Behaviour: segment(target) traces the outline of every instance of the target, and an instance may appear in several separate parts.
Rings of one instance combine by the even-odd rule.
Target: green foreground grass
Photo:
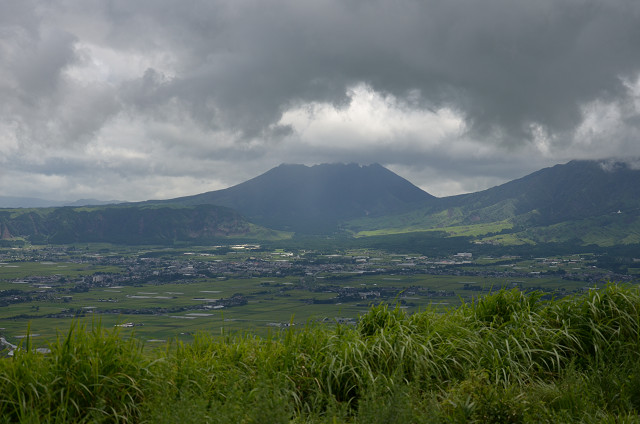
[[[170,343],[161,349],[151,350],[135,338],[124,337],[115,329],[78,323],[51,345],[51,354],[43,355],[31,349],[27,338],[11,358],[0,359],[0,422],[143,422],[324,423],[347,422],[355,423],[526,422],[640,422],[640,292],[637,287],[610,285],[603,289],[552,301],[543,301],[539,294],[503,290],[443,313],[430,309],[410,315],[400,310],[377,305],[361,317],[357,326],[309,326],[269,338],[223,335],[215,337],[201,334],[191,343]]]

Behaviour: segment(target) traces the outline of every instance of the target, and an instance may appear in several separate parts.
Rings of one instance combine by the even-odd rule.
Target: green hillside
[[[247,221],[236,212],[227,208],[211,205],[185,206],[167,205],[119,206],[96,207],[0,210],[0,236],[4,239],[23,238],[35,243],[53,243],[102,242],[128,244],[139,244],[208,241],[219,239],[258,239],[269,240],[291,237],[288,234],[263,228]]]
[[[404,227],[389,227],[373,230],[362,230],[352,234],[356,237],[365,237],[398,234],[407,234],[417,232],[431,232],[443,234],[447,237],[470,237],[471,242],[481,244],[514,245],[544,243],[562,243],[571,242],[577,246],[584,245],[596,245],[604,247],[623,245],[636,244],[640,242],[640,216],[636,213],[629,213],[611,214],[595,217],[561,222],[545,226],[528,226],[526,216],[491,222],[483,222],[475,224],[461,224],[465,220],[444,218],[445,213],[441,212],[418,223]],[[438,221],[439,225],[428,225],[428,222]],[[358,222],[346,224],[357,228]]]
[[[598,161],[574,161],[567,164],[544,169],[520,179],[480,192],[434,200],[427,206],[403,213],[374,217],[364,217],[343,222],[341,228],[357,237],[429,231],[437,231],[452,236],[472,236],[474,242],[504,245],[571,242],[577,245],[590,245],[608,246],[638,243],[640,227],[638,218],[640,211],[640,172],[621,164],[604,167]]]
[[[480,242],[506,244],[543,243],[573,242],[579,245],[596,245],[604,247],[609,247],[617,245],[626,245],[640,243],[640,217],[638,213],[616,213],[602,216],[562,222],[552,225],[527,228],[498,235],[478,238]]]

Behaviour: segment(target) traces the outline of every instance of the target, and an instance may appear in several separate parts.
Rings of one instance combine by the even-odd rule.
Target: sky
[[[130,201],[178,197],[229,187],[258,175],[282,163],[380,163],[436,197],[483,190],[573,158],[635,160],[640,156],[640,2],[636,0],[21,0],[1,0],[0,5],[0,196],[21,196],[60,200],[93,199]]]

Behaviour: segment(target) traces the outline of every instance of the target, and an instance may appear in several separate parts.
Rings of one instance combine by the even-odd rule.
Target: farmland
[[[28,246],[3,249],[0,253],[0,354],[7,357],[0,360],[0,415],[8,422],[226,422],[637,422],[640,369],[638,354],[640,298],[633,259],[587,253],[548,256],[482,255],[466,252],[430,256],[364,248],[302,249],[252,245],[145,247],[87,244],[62,246]]]
[[[373,305],[383,303],[397,305],[410,314],[432,306],[442,311],[501,288],[518,288],[523,291],[541,291],[545,297],[560,297],[603,285],[608,281],[635,281],[631,276],[613,273],[597,267],[597,259],[592,253],[540,258],[474,256],[465,252],[439,257],[394,253],[374,249],[294,250],[248,245],[165,247],[128,247],[100,244],[62,246],[33,246],[3,249],[0,253],[0,333],[14,345],[29,332],[35,345],[43,347],[56,338],[58,331],[65,331],[78,319],[101,323],[106,327],[121,326],[123,334],[132,334],[146,342],[173,340],[191,341],[196,334],[247,333],[265,336],[293,326],[297,327],[316,322],[328,325],[339,323],[352,324]]]

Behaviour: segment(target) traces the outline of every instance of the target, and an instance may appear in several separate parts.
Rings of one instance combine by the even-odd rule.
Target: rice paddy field
[[[90,277],[123,272],[120,267],[59,262],[19,262],[0,266],[0,292],[11,293],[18,290],[21,301],[9,302],[0,308],[0,333],[15,344],[30,331],[33,343],[41,347],[56,339],[58,333],[66,331],[74,320],[81,319],[91,322],[100,322],[105,328],[121,326],[123,335],[133,334],[142,341],[175,339],[189,342],[199,332],[215,335],[226,333],[248,333],[265,336],[291,326],[300,326],[318,322],[329,326],[339,322],[353,324],[375,304],[384,303],[395,305],[410,314],[429,308],[445,311],[493,290],[516,285],[523,290],[539,290],[558,296],[584,289],[585,281],[562,281],[556,277],[540,278],[524,278],[414,274],[398,274],[364,275],[351,273],[319,273],[312,278],[297,276],[281,276],[232,278],[222,277],[210,278],[194,277],[174,282],[141,282],[86,284],[78,285],[77,278],[83,275]],[[32,281],[34,275],[55,277],[45,283]],[[232,304],[226,302],[235,297],[240,300]]]

